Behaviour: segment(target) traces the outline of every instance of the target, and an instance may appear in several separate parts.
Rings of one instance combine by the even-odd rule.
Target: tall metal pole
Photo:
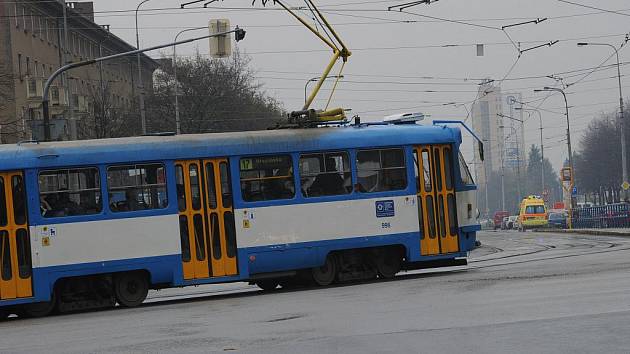
[[[580,47],[589,45],[600,46],[606,46],[611,47],[615,51],[617,63],[618,78],[620,113],[619,119],[620,125],[621,143],[622,165],[622,183],[628,182],[628,174],[626,142],[625,129],[626,131],[625,123],[624,108],[622,90],[621,76],[620,71],[620,63],[618,49],[613,45],[606,43],[578,43],[577,45]],[[627,201],[628,197],[626,192],[624,190],[623,197]]]
[[[505,154],[503,150],[501,153],[501,186],[502,206],[502,211],[505,211],[505,195],[504,176],[504,156]]]
[[[139,90],[139,101],[141,120],[141,127],[143,135],[147,133],[146,126],[146,117],[144,101],[144,86],[142,78],[141,63],[141,57],[140,52],[137,55],[138,80]],[[138,5],[135,11],[135,27],[136,35],[137,49],[140,49],[139,37],[138,22],[138,13],[140,6],[151,0],[142,0]]]
[[[541,90],[534,90],[534,92],[547,91],[551,91],[560,92],[563,96],[565,103],[566,114],[567,128],[567,146],[568,150],[569,166],[571,170],[572,176],[572,180],[576,179],[575,178],[575,172],[573,163],[572,154],[570,135],[570,125],[568,103],[567,98],[565,93],[563,89],[552,87],[545,87]],[[569,202],[568,211],[569,215],[568,220],[568,228],[571,229],[572,225],[572,214],[573,202],[572,191],[568,191],[569,195]]]
[[[173,47],[173,58],[172,62],[174,79],[175,87],[174,93],[175,97],[175,110],[176,130],[176,134],[181,134],[181,130],[180,117],[178,97],[179,95],[179,85],[177,75],[177,59],[176,44]],[[204,27],[197,27],[185,29],[177,33],[174,39],[174,42],[177,42],[178,37],[183,33],[190,31],[197,30],[206,29],[205,25]]]

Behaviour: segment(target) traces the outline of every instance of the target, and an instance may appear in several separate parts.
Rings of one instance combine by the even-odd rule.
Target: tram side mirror
[[[484,149],[483,144],[482,142],[478,142],[479,150],[479,156],[481,161],[484,161]]]

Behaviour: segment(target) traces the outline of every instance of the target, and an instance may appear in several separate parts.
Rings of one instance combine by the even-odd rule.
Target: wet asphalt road
[[[479,233],[483,246],[471,253],[469,266],[401,273],[395,280],[265,293],[243,283],[163,290],[151,293],[147,304],[135,309],[117,309],[33,319],[12,319],[0,323],[0,353],[117,353],[121,352],[208,353],[476,353],[630,353],[630,238],[540,233],[500,232]]]

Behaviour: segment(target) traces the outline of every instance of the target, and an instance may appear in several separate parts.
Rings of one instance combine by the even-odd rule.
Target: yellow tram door
[[[234,216],[233,211],[232,188],[230,182],[230,178],[229,163],[226,159],[203,160],[205,170],[206,210],[207,223],[210,237],[210,247],[211,269],[212,277],[234,275],[238,273],[237,264],[237,251]]]
[[[419,146],[414,148],[414,157],[416,165],[418,206],[421,229],[421,236],[420,243],[421,255],[434,255],[451,253],[459,251],[456,206],[455,199],[452,151],[450,145],[434,145],[432,146]]]
[[[17,172],[0,173],[0,300],[30,297],[32,296],[32,269],[31,248],[28,223],[25,186],[22,173]]]
[[[185,280],[208,278],[210,274],[208,260],[206,229],[202,196],[202,171],[198,160],[193,161],[178,161],[175,165],[177,193],[178,197],[179,220],[181,244],[183,271],[183,276]]]

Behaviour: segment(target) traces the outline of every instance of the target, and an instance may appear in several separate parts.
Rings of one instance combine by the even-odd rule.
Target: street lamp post
[[[173,72],[175,87],[175,110],[176,130],[176,134],[181,134],[180,114],[179,109],[178,99],[179,93],[179,88],[177,76],[177,59],[176,44],[173,47],[173,61],[172,59]],[[196,27],[185,29],[177,33],[174,39],[174,42],[177,42],[179,36],[186,32],[197,30],[205,29],[208,27]]]
[[[565,92],[559,88],[549,87],[545,87],[542,89],[535,89],[534,92],[551,91],[560,92],[563,96],[565,103],[566,114],[567,130],[567,143],[569,164],[570,170],[571,168],[572,179],[574,179],[575,173],[572,157],[572,153],[570,135],[570,123],[569,116],[568,103]],[[569,199],[568,211],[569,215],[568,224],[569,230],[571,227],[573,200],[571,194],[568,199]],[[572,194],[572,191],[568,191],[568,193]]]
[[[144,85],[141,76],[141,54],[139,51],[137,55],[137,60],[139,88],[139,100],[141,120],[142,133],[143,135],[147,133],[146,126],[146,117],[144,101]],[[136,35],[137,49],[140,49],[139,37],[138,20],[138,13],[140,6],[151,0],[142,0],[138,5],[135,11],[135,29]]]
[[[307,89],[308,85],[312,82],[315,82],[320,80],[320,79],[319,75],[318,77],[313,77],[307,80],[304,87],[304,101],[306,104],[307,100]],[[343,79],[344,77],[344,75],[330,75],[332,76],[328,76],[324,79],[331,79],[329,78],[338,79]]]
[[[573,171],[573,165],[572,154],[570,134],[570,126],[569,115],[568,104],[565,92],[562,89],[550,87],[545,87],[542,89],[537,89],[533,91],[535,92],[550,91],[554,91],[559,92],[563,95],[565,103],[567,128],[567,144],[568,152],[569,166]]]
[[[619,56],[618,49],[614,46],[610,44],[606,43],[588,43],[582,42],[577,44],[578,47],[589,46],[606,46],[611,47],[615,52],[617,61],[618,81],[619,91],[620,117],[619,115],[620,123],[621,145],[622,163],[622,183],[628,182],[628,174],[626,154],[625,124],[624,109],[622,91]],[[627,195],[624,191],[624,200],[627,200]]]

